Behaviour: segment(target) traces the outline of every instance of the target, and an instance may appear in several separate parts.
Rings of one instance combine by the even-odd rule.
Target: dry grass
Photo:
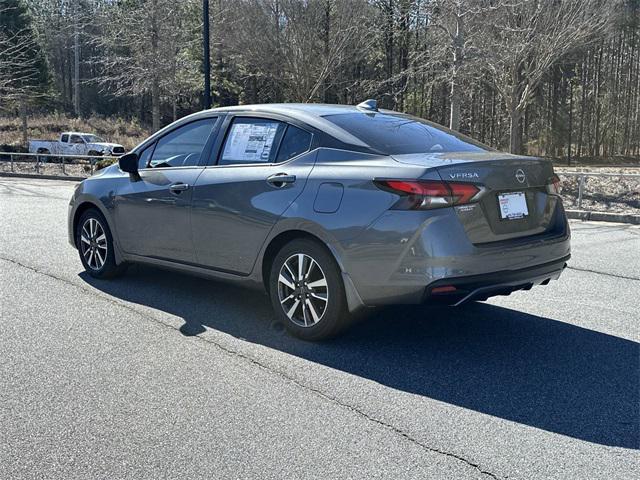
[[[640,214],[640,178],[636,177],[615,176],[611,177],[586,177],[583,194],[582,209],[617,213]],[[640,168],[636,167],[574,167],[570,168],[555,167],[555,171],[560,175],[562,182],[562,192],[565,208],[572,209],[578,209],[578,177],[562,175],[565,172],[603,173],[614,174],[629,174],[636,175],[640,174]]]
[[[68,117],[62,114],[51,114],[28,118],[28,139],[56,139],[61,132],[70,130],[94,133],[104,138],[108,141],[121,144],[127,149],[131,149],[142,140],[150,135],[150,130],[140,124],[135,120],[127,120],[120,118],[94,116],[80,119]],[[22,128],[20,118],[12,117],[0,117],[0,151],[26,151],[27,146],[22,144]]]

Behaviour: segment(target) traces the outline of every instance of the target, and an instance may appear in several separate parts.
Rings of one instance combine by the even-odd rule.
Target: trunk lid
[[[551,162],[545,159],[507,154],[496,152],[482,152],[480,153],[445,153],[400,155],[394,156],[395,160],[403,164],[417,165],[436,170],[443,181],[473,183],[484,188],[477,202],[454,207],[457,214],[470,240],[475,244],[487,243],[548,233],[555,227],[554,216],[557,207],[558,197],[547,193],[547,185],[554,174]],[[527,215],[510,219],[502,218],[500,200],[504,202],[521,201],[519,205],[526,204]]]

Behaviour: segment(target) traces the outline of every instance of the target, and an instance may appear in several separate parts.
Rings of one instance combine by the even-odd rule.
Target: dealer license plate
[[[498,195],[498,198],[500,210],[500,214],[502,219],[512,220],[521,219],[528,215],[528,210],[526,200],[525,192],[511,192]]]

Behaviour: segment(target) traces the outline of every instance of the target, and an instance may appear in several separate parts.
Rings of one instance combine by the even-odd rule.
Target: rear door
[[[183,124],[168,132],[139,153],[139,179],[130,179],[129,183],[118,191],[118,195],[114,198],[116,229],[121,247],[126,253],[187,263],[193,263],[195,258],[191,234],[191,203],[194,186],[198,177],[202,172],[215,137],[218,118],[210,117]]]
[[[227,119],[226,135],[219,148],[218,160],[216,164],[206,168],[198,180],[193,193],[192,210],[192,223],[194,243],[198,263],[209,268],[240,274],[250,273],[259,251],[271,229],[279,218],[301,193],[315,161],[315,153],[312,149],[313,137],[312,131],[277,118],[238,115]]]

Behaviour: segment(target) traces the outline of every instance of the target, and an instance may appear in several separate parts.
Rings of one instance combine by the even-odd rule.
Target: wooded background
[[[415,114],[463,132],[490,145],[513,152],[566,158],[640,156],[640,67],[639,40],[640,0],[210,0],[211,95],[215,106],[273,102],[315,102],[356,104],[368,98],[376,98],[381,106]],[[134,119],[155,130],[177,118],[202,108],[202,0],[0,0],[0,115],[31,117],[55,111],[80,117],[93,115]]]

